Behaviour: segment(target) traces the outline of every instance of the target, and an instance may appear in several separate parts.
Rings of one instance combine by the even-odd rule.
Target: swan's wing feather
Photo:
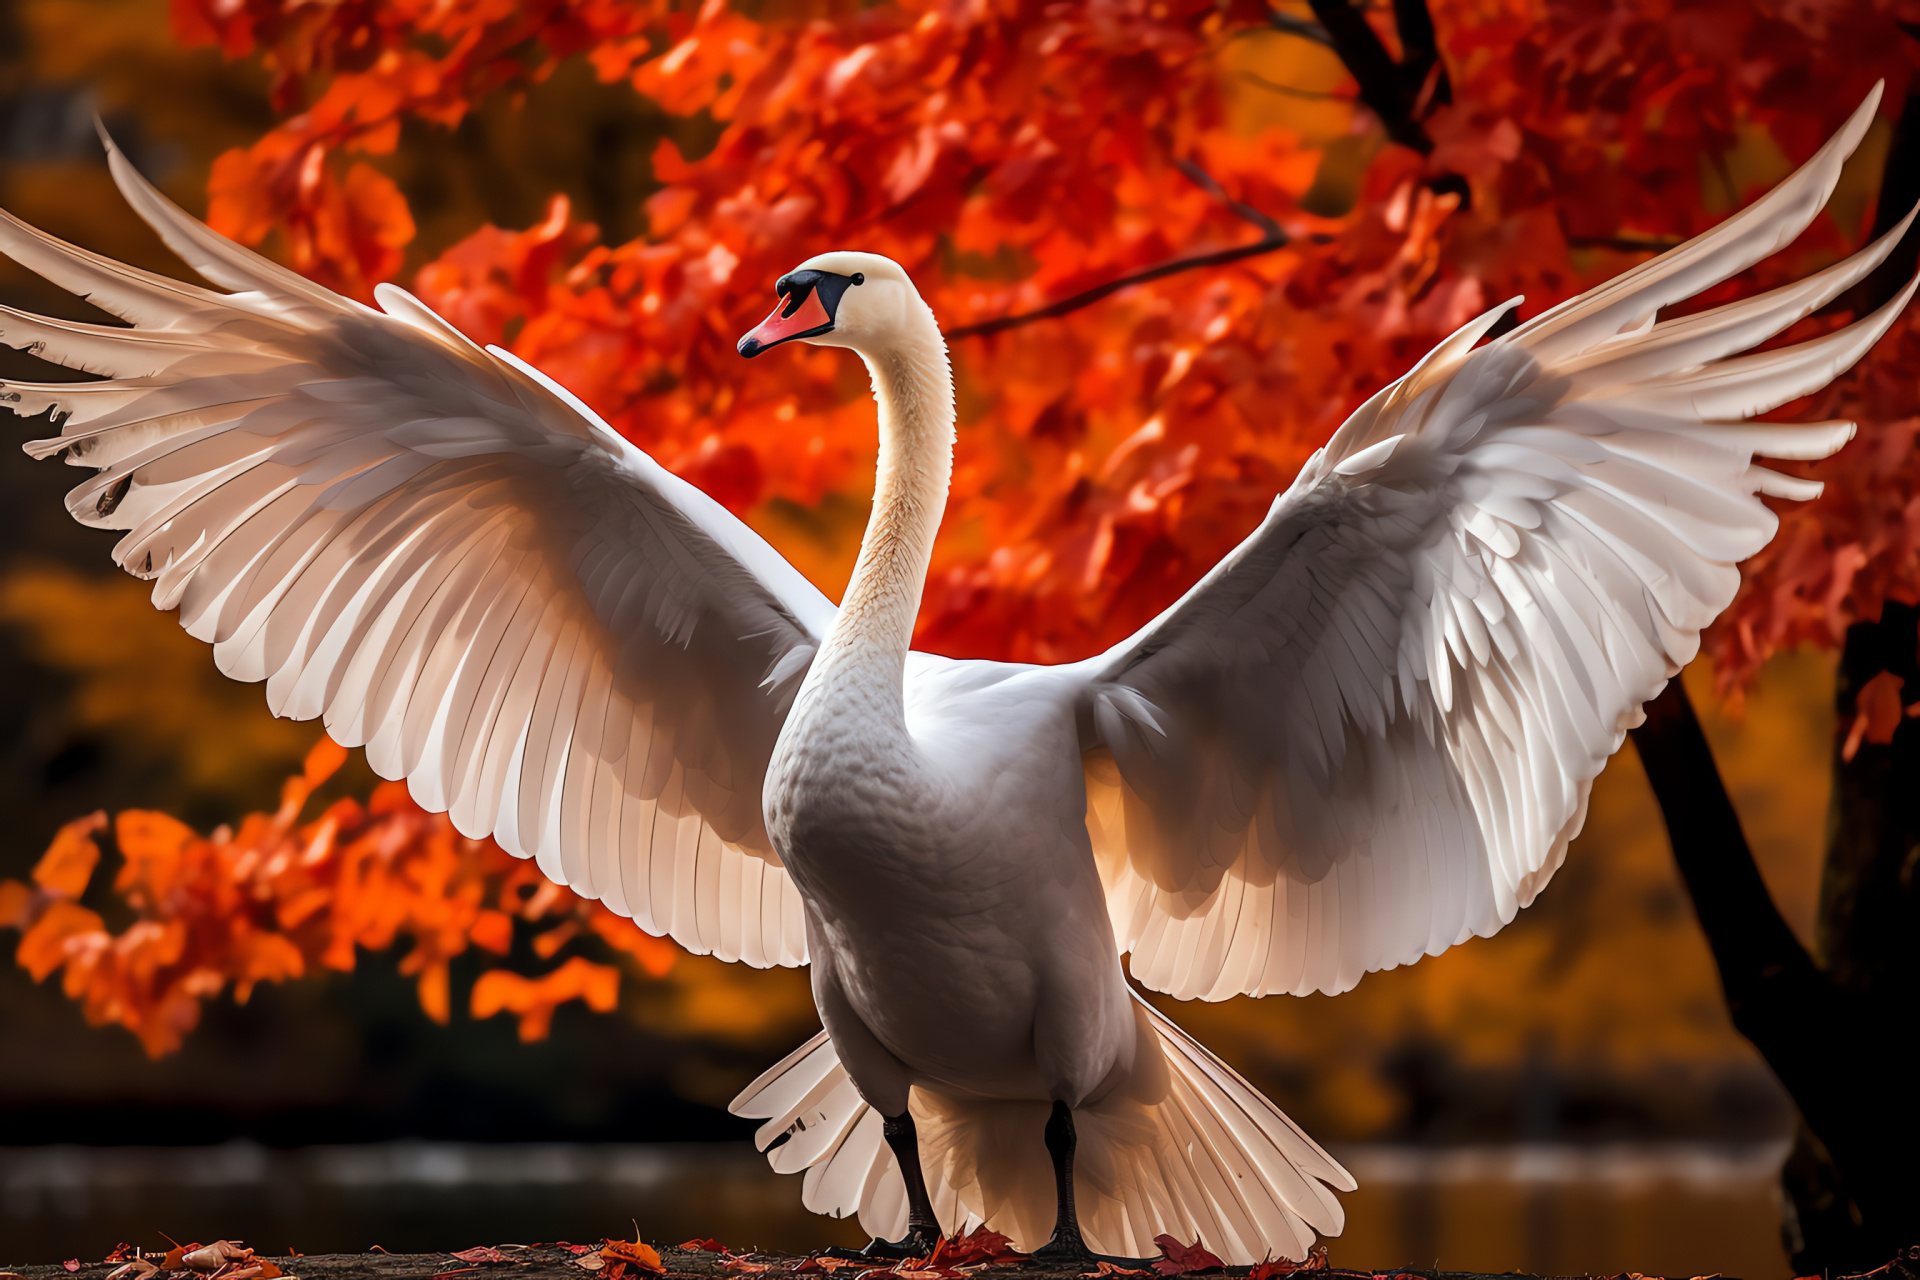
[[[275,714],[324,720],[330,732],[472,836],[489,834],[557,879],[697,951],[762,965],[805,963],[806,951],[798,894],[770,846],[760,814],[761,779],[789,700],[832,616],[832,605],[738,519],[618,436],[568,393],[503,351],[482,351],[403,291],[381,286],[381,311],[341,298],[222,238],[162,198],[113,150],[113,173],[130,202],[191,265],[229,294],[174,282],[74,248],[0,213],[0,250],[130,323],[131,328],[0,314],[0,339],[104,380],[5,387],[5,404],[26,416],[51,411],[61,435],[26,447],[96,471],[69,495],[69,510],[85,524],[126,531],[114,554],[236,678],[263,681]]]
[[[1584,820],[1589,785],[1650,700],[1697,651],[1699,633],[1734,597],[1738,562],[1767,543],[1778,523],[1758,494],[1808,498],[1819,486],[1754,466],[1753,457],[1821,458],[1850,439],[1851,425],[1735,422],[1821,387],[1883,334],[1914,288],[1849,327],[1794,346],[1742,355],[1831,299],[1882,261],[1907,224],[1818,275],[1744,301],[1656,324],[1657,313],[1788,243],[1823,206],[1845,157],[1870,122],[1877,93],[1824,149],[1773,193],[1709,233],[1478,348],[1498,311],[1468,326],[1352,416],[1246,541],[1175,606],[1126,643],[1086,666],[1088,817],[1119,941],[1142,983],[1184,997],[1345,990],[1370,970],[1404,964],[1502,926],[1546,884]]]

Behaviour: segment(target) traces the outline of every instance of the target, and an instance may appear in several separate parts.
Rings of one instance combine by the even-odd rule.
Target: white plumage
[[[847,598],[837,609],[753,532],[505,351],[477,348],[401,289],[380,287],[380,312],[341,298],[216,235],[157,195],[114,150],[112,171],[128,201],[219,293],[140,272],[0,218],[0,249],[129,323],[123,329],[3,312],[0,339],[105,380],[5,388],[17,412],[53,412],[61,435],[27,447],[96,471],[68,497],[76,519],[127,532],[114,553],[237,679],[263,680],[275,714],[315,718],[426,804],[688,949],[760,966],[809,963],[826,1029],[740,1095],[777,1170],[805,1173],[804,1202],[892,1237],[909,1227],[909,1196],[885,1116],[911,1116],[932,1211],[946,1230],[983,1220],[1031,1248],[1055,1228],[1054,1182],[1040,1134],[1057,1102],[1076,1128],[1081,1224],[1095,1249],[1138,1255],[1160,1231],[1201,1240],[1230,1262],[1306,1254],[1316,1233],[1338,1232],[1347,1173],[1243,1080],[1128,991],[1119,956],[1143,985],[1181,997],[1326,991],[1499,928],[1543,888],[1582,823],[1590,782],[1736,590],[1738,562],[1766,544],[1777,522],[1758,494],[1805,499],[1819,486],[1754,466],[1754,457],[1822,458],[1851,438],[1851,424],[1777,425],[1741,421],[1820,387],[1875,342],[1913,291],[1836,334],[1744,355],[1877,266],[1907,226],[1803,282],[1678,320],[1657,315],[1786,245],[1819,211],[1878,105],[1877,90],[1832,141],[1778,189],[1711,232],[1483,344],[1505,307],[1472,322],[1351,417],[1235,552],[1141,633],[1097,659],[1049,668],[948,660],[908,650],[951,463],[952,385],[937,325],[901,269],[874,255],[826,254],[789,276],[759,346],[795,338],[855,349],[873,372],[882,435],[875,510]]]

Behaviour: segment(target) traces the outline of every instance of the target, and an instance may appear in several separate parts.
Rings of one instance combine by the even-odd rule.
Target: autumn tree
[[[1573,0],[1399,0],[1384,8],[1339,1],[1117,0],[1074,6],[1015,0],[689,6],[664,0],[410,0],[308,6],[291,0],[171,0],[177,38],[264,68],[275,125],[213,166],[208,214],[215,227],[354,297],[396,276],[478,341],[503,343],[571,388],[637,443],[767,533],[830,592],[844,582],[872,471],[871,412],[834,352],[742,368],[732,342],[765,309],[770,281],[808,254],[850,245],[898,258],[949,328],[963,417],[954,482],[917,641],[944,653],[1040,661],[1075,659],[1128,635],[1231,549],[1345,414],[1465,320],[1516,294],[1525,318],[1712,224],[1805,158],[1880,78],[1890,104],[1832,207],[1799,242],[1699,304],[1774,285],[1838,258],[1911,202],[1909,0],[1599,4]],[[1881,1154],[1920,1135],[1889,1064],[1850,1120],[1818,1102],[1829,1081],[1802,1044],[1821,1001],[1847,1044],[1913,1004],[1909,954],[1887,943],[1912,922],[1911,815],[1895,801],[1913,743],[1902,691],[1913,666],[1920,504],[1911,444],[1920,424],[1920,337],[1904,319],[1874,353],[1803,412],[1860,418],[1865,430],[1842,456],[1805,472],[1828,482],[1821,499],[1784,508],[1780,538],[1745,568],[1740,596],[1705,642],[1732,700],[1769,656],[1800,644],[1846,645],[1839,809],[1820,963],[1779,922],[1676,683],[1638,736],[1737,1018],[1795,1094],[1836,1170],[1825,1193],[1799,1191],[1804,1267],[1847,1260],[1912,1230],[1912,1194]],[[459,136],[480,112],[584,67],[661,113],[641,221],[630,236],[607,235],[560,194],[523,230],[486,224],[427,255],[397,156],[403,135]],[[1915,256],[1905,249],[1894,267],[1784,337],[1796,341],[1870,309]],[[15,921],[42,930],[70,862],[56,860],[51,883],[15,896]],[[495,910],[506,869],[469,849],[480,909]],[[379,799],[349,816],[361,831],[399,822]],[[248,847],[308,839],[295,813]],[[89,945],[61,943],[32,963],[72,966]],[[209,875],[240,875],[209,850]]]

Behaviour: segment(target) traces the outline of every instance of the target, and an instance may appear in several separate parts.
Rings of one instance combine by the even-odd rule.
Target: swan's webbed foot
[[[891,1241],[875,1238],[861,1250],[833,1247],[821,1251],[824,1256],[852,1261],[897,1261],[909,1258],[924,1258],[930,1255],[942,1239],[940,1231],[911,1227],[899,1240]]]
[[[917,1131],[910,1112],[904,1110],[900,1115],[884,1119],[883,1134],[900,1167],[909,1203],[909,1215],[906,1233],[896,1242],[875,1237],[864,1249],[858,1251],[837,1247],[821,1251],[825,1256],[852,1261],[891,1261],[929,1257],[944,1237],[931,1205],[921,1168],[917,1142]]]
[[[1032,1261],[1051,1264],[1069,1262],[1078,1263],[1087,1263],[1104,1260],[1101,1256],[1094,1253],[1076,1228],[1069,1231],[1056,1230],[1048,1242],[1029,1255]]]
[[[1049,1241],[1031,1254],[1031,1259],[1044,1264],[1077,1263],[1108,1263],[1131,1270],[1150,1269],[1151,1260],[1117,1257],[1095,1253],[1086,1242],[1079,1227],[1075,1203],[1072,1170],[1077,1138],[1070,1109],[1065,1102],[1055,1101],[1044,1134],[1046,1146],[1054,1166],[1057,1196],[1056,1227]]]
[[[1057,1230],[1051,1239],[1029,1256],[1033,1261],[1053,1266],[1068,1263],[1079,1265],[1106,1263],[1129,1270],[1151,1270],[1153,1259],[1129,1258],[1102,1254],[1092,1251],[1076,1228],[1064,1236]]]

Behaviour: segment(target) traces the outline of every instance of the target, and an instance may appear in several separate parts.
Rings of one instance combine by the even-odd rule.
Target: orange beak
[[[781,343],[823,332],[832,328],[833,320],[823,304],[818,289],[808,289],[797,304],[791,297],[783,298],[768,317],[739,340],[736,348],[743,357],[751,358],[768,349]]]

